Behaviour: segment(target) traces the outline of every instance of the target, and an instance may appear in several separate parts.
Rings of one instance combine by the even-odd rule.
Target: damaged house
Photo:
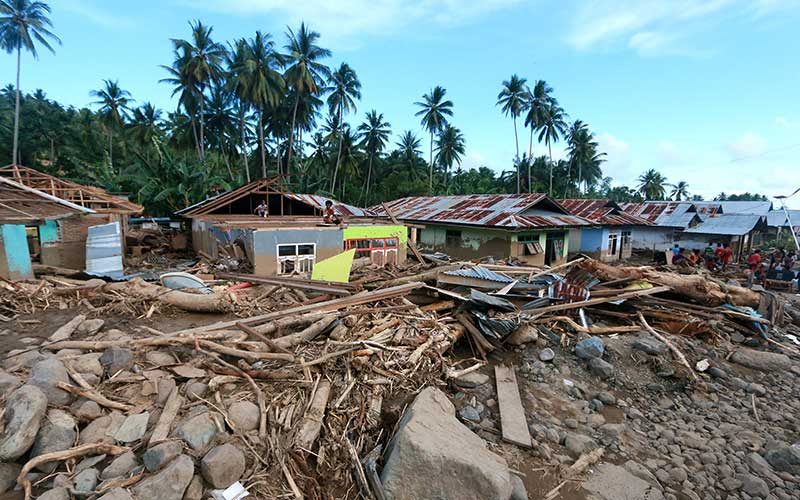
[[[488,256],[496,258],[516,258],[531,265],[557,265],[565,261],[569,250],[569,229],[590,226],[589,222],[572,214],[552,198],[540,193],[525,194],[487,194],[400,198],[386,204],[390,213],[403,222],[412,223],[411,237],[420,248],[428,251],[445,253],[456,259],[471,259]],[[371,208],[377,214],[387,214],[382,205]]]
[[[120,261],[123,253],[123,244],[129,216],[143,212],[143,207],[126,199],[111,194],[100,188],[83,185],[47,174],[34,169],[17,165],[10,165],[0,168],[0,177],[65,201],[73,205],[89,209],[78,217],[45,220],[36,227],[29,227],[28,232],[31,248],[38,253],[42,264],[76,270],[102,271],[106,263],[99,260],[99,267],[87,262],[87,241],[92,234],[94,241],[100,241],[101,245],[114,244],[115,261]],[[102,248],[98,253],[104,255],[108,252]]]
[[[563,199],[558,202],[571,213],[589,221],[595,225],[591,227],[569,229],[569,245],[573,252],[579,251],[603,261],[609,262],[629,258],[632,252],[633,240],[638,237],[640,231],[646,231],[653,227],[651,223],[641,218],[625,213],[618,204],[613,201],[605,199]]]
[[[676,240],[678,233],[699,224],[702,220],[694,204],[690,202],[658,201],[646,201],[642,202],[627,202],[618,204],[625,213],[643,219],[651,224],[649,227],[641,227],[632,238],[632,248],[638,250],[663,251],[671,248]]]
[[[255,275],[264,276],[311,272],[316,262],[332,257],[346,250],[355,249],[355,258],[369,257],[376,265],[397,264],[406,260],[407,231],[404,226],[373,218],[368,211],[321,196],[289,192],[283,187],[281,177],[260,179],[178,211],[176,214],[192,220],[192,243],[196,252],[215,258],[225,256],[248,260],[253,266]],[[342,220],[342,224],[324,224],[322,215],[327,200],[332,201],[336,213]],[[255,214],[261,202],[267,203],[268,215],[264,217]]]
[[[36,248],[29,243],[29,228],[38,233],[38,238],[48,240],[57,240],[58,234],[47,230],[72,219],[94,214],[93,210],[66,201],[46,193],[0,177],[0,278],[13,280],[32,279],[33,274],[31,253],[36,254]]]

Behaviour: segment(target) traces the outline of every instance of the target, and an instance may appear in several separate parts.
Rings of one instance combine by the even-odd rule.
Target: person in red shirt
[[[754,271],[758,267],[762,260],[760,253],[755,249],[751,254],[748,259],[748,266],[751,271]]]
[[[726,269],[732,257],[733,252],[729,244],[725,243],[720,257],[721,262],[724,270]]]
[[[326,200],[325,204],[325,208],[323,211],[323,222],[326,224],[338,224],[341,222],[341,218],[336,214],[333,204],[331,200]]]

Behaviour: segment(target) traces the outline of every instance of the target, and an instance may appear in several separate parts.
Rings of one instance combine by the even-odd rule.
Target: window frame
[[[305,242],[303,243],[280,243],[276,244],[277,269],[277,275],[290,275],[296,272],[303,273],[308,272],[312,272],[316,261],[317,244],[312,242]],[[294,247],[294,255],[281,255],[281,247]],[[299,253],[299,246],[312,246],[312,254],[303,254]],[[293,268],[290,272],[285,270],[285,262],[294,262]]]

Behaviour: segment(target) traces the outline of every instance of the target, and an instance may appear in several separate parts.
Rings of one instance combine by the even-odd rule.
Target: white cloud
[[[54,11],[63,10],[83,17],[90,22],[104,28],[114,29],[127,28],[133,26],[133,22],[129,19],[109,14],[89,0],[52,0],[52,7]],[[106,4],[100,4],[104,7]]]
[[[479,19],[483,15],[506,8],[523,0],[417,0],[413,1],[393,0],[233,0],[224,3],[213,0],[183,0],[183,2],[198,8],[242,15],[279,15],[287,18],[287,24],[294,25],[304,20],[318,31],[325,34],[326,42],[340,48],[355,45],[361,36],[392,32],[413,24],[432,23],[438,26],[452,26]]]
[[[775,118],[775,124],[783,128],[787,128],[791,129],[796,128],[800,126],[800,122],[793,120],[783,116],[779,116]]]
[[[731,143],[727,145],[727,149],[730,153],[734,161],[751,159],[764,154],[767,150],[768,143],[767,139],[760,135],[752,132],[746,132]]]
[[[656,145],[656,153],[661,165],[666,167],[686,164],[689,160],[689,156],[688,152],[678,145],[671,141],[667,140],[660,140]]]
[[[626,142],[609,133],[602,133],[597,136],[598,147],[599,151],[606,153],[605,161],[602,166],[604,175],[612,177],[616,182],[623,183],[630,182],[637,174],[631,158],[630,149],[630,145]]]

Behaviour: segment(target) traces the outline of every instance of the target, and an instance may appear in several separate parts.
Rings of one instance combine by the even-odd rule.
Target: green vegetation
[[[665,177],[652,169],[641,176],[639,188],[613,187],[601,168],[605,157],[587,124],[578,119],[571,123],[547,82],[538,79],[530,89],[525,78],[515,75],[503,82],[496,103],[513,122],[515,157],[501,174],[486,167],[462,169],[468,139],[454,123],[455,107],[442,86],[434,86],[416,102],[421,129],[403,131],[392,145],[391,118],[374,109],[358,114],[361,86],[356,71],[346,63],[330,69],[326,64],[332,53],[321,45],[321,35],[304,24],[283,34],[281,46],[270,34],[261,32],[225,43],[215,39],[213,27],[198,21],[189,23],[189,37],[172,39],[172,56],[161,82],[170,85],[179,105],[173,111],[161,110],[124,89],[124,81],[109,77],[88,93],[92,108],[77,108],[49,100],[42,89],[26,94],[19,92],[20,54],[24,50],[36,56],[38,47],[52,48],[60,40],[50,31],[49,8],[45,3],[27,0],[0,0],[0,47],[17,59],[17,84],[0,88],[0,160],[0,164],[16,162],[65,178],[119,192],[127,192],[153,215],[163,215],[203,199],[210,190],[232,188],[259,177],[286,174],[289,187],[299,192],[319,193],[364,206],[405,196],[436,194],[543,192],[566,197],[606,197],[618,201],[665,198],[668,185],[675,200],[689,198],[687,183],[667,185]],[[528,152],[520,154],[518,117],[529,130]],[[564,140],[567,159],[553,159],[552,145]],[[534,137],[548,148],[548,156],[533,157]],[[419,135],[428,136],[429,154],[425,160]],[[721,194],[720,199],[744,199]]]

